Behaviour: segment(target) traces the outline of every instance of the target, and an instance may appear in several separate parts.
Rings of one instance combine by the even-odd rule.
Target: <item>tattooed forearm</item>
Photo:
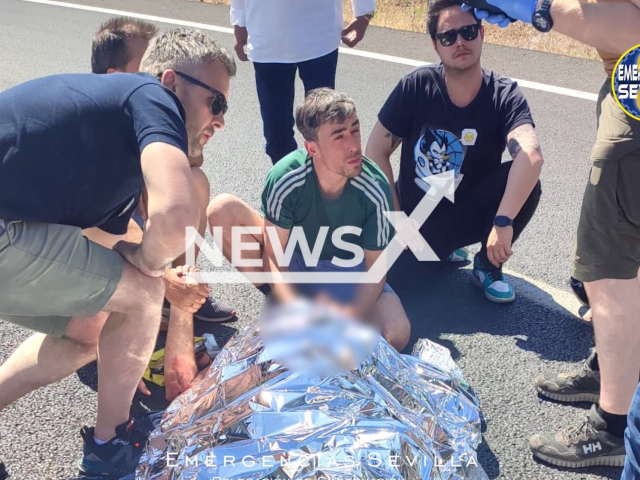
[[[527,153],[536,152],[540,154],[541,152],[540,146],[536,134],[535,130],[532,125],[527,124],[521,126],[510,132],[507,138],[507,145],[511,156],[514,160],[523,150]]]
[[[384,136],[386,137],[384,138],[389,138],[391,142],[391,146],[392,150],[395,150],[402,141],[402,138],[395,135],[390,132],[387,131]]]

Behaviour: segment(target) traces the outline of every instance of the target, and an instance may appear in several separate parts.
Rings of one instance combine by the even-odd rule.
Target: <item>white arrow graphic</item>
[[[413,219],[419,228],[423,225],[438,205],[445,197],[454,203],[455,187],[455,172],[451,170],[422,179],[431,186],[431,187],[411,214],[409,218]],[[398,241],[399,232],[394,238],[368,272],[363,275],[364,280],[359,283],[377,283],[381,281],[404,250],[404,245]],[[424,239],[420,236],[422,243],[422,250],[413,252],[420,261],[439,261],[439,258]],[[384,212],[395,227],[399,218],[407,218],[405,212]]]
[[[241,272],[237,271],[211,272],[200,272],[198,281],[209,283],[252,283],[256,284],[277,283],[379,283],[402,253],[404,249],[404,245],[397,234],[385,249],[368,272],[320,272],[316,271],[304,272]],[[404,212],[383,212],[395,228],[400,228],[411,223],[400,221],[407,219],[413,220],[411,228],[420,228],[426,221],[441,201],[445,198],[453,202],[455,187],[455,171],[449,171],[423,178],[431,187],[408,218]],[[429,245],[419,234],[421,249],[413,252],[420,261],[438,261],[439,259]],[[197,243],[201,248],[201,252],[208,258],[213,256],[211,249],[201,237]],[[221,245],[215,245],[219,249]]]

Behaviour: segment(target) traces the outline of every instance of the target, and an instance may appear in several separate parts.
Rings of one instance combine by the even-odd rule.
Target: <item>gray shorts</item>
[[[355,300],[357,289],[359,284],[339,283],[332,283],[326,284],[318,283],[296,284],[297,290],[301,293],[308,296],[313,297],[321,293],[323,293],[335,300],[342,303],[350,303]],[[307,267],[301,254],[296,250],[293,255],[289,267],[289,271],[294,272],[364,272],[364,262],[352,268],[338,266],[327,260],[319,260],[317,266],[313,267]],[[395,293],[389,284],[385,283],[382,293]]]
[[[63,336],[72,317],[91,317],[100,312],[111,298],[119,284],[125,260],[116,252],[89,241],[81,233],[81,228],[62,225],[20,221],[4,223],[0,220],[0,319],[37,331],[57,337]]]

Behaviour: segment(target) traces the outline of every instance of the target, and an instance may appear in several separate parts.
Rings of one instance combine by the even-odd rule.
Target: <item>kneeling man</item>
[[[343,93],[324,88],[311,91],[296,112],[297,127],[305,139],[305,147],[284,157],[268,172],[262,196],[262,215],[238,198],[225,193],[213,199],[207,210],[210,227],[223,226],[223,252],[227,259],[232,259],[232,227],[261,227],[261,233],[243,236],[243,244],[254,242],[260,246],[257,250],[246,249],[243,259],[263,259],[261,267],[236,267],[242,272],[314,271],[339,273],[354,271],[368,271],[392,239],[393,231],[383,212],[391,210],[393,203],[389,181],[377,165],[362,155],[360,127],[353,100]],[[401,351],[409,342],[410,324],[400,300],[383,278],[378,284],[312,284],[296,285],[277,283],[271,285],[278,300],[286,302],[295,298],[296,294],[321,295],[344,305],[342,309],[352,315],[373,322],[392,346]],[[277,264],[272,241],[265,227],[275,227],[280,245],[274,247],[279,250],[287,246],[293,227],[301,227],[307,242],[332,238],[337,229],[343,241],[364,249],[364,260],[358,263],[352,250],[341,249],[328,240],[322,247],[316,266],[306,266],[301,252],[300,243],[296,242],[293,256],[288,268]],[[257,285],[263,292],[271,287]]]

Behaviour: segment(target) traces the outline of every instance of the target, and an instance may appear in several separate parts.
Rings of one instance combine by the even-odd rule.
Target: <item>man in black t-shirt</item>
[[[464,256],[458,249],[481,241],[482,249],[474,258],[473,275],[489,300],[500,303],[512,302],[515,298],[515,293],[502,274],[502,265],[512,256],[512,246],[532,217],[537,207],[540,195],[539,177],[543,161],[527,101],[516,83],[482,67],[480,63],[484,33],[481,23],[471,12],[462,11],[459,0],[434,0],[430,6],[428,24],[434,47],[443,63],[416,68],[401,80],[385,103],[367,144],[366,155],[380,165],[393,185],[393,174],[389,159],[394,150],[402,143],[400,171],[394,195],[395,206],[410,215],[430,187],[424,178],[452,170],[455,175],[455,203],[441,202],[419,231],[440,259]],[[502,154],[508,145],[513,162],[502,162]]]
[[[123,476],[134,470],[149,433],[134,427],[128,416],[134,392],[151,356],[159,326],[164,290],[163,274],[167,265],[185,250],[186,227],[198,226],[199,212],[187,155],[197,156],[217,129],[223,128],[230,80],[235,73],[234,59],[211,38],[194,30],[178,29],[156,36],[141,63],[142,74],[82,75],[57,75],[27,82],[0,93],[0,319],[40,332],[27,339],[0,368],[0,410],[40,386],[62,379],[93,359],[98,348],[99,397],[96,427],[83,429],[84,456],[79,468],[88,474]],[[95,227],[115,235],[124,234],[143,187],[148,193],[147,224],[141,244],[120,241],[111,250],[85,239],[80,230]]]

